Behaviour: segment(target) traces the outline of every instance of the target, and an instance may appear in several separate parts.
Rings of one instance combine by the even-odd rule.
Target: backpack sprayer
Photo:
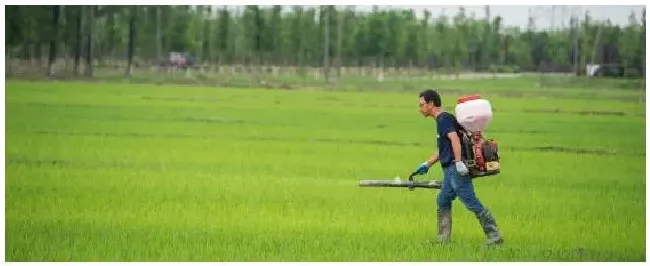
[[[498,148],[497,142],[493,139],[485,139],[482,132],[492,120],[492,110],[490,102],[480,97],[480,95],[470,95],[458,99],[458,103],[455,109],[458,124],[460,125],[458,131],[462,149],[461,156],[469,171],[469,176],[473,178],[498,174],[500,171]]]
[[[497,142],[493,139],[485,139],[483,132],[492,119],[492,108],[490,102],[479,95],[470,95],[468,96],[460,97],[455,108],[455,114],[457,122],[457,132],[461,141],[461,158],[466,165],[469,171],[468,175],[472,178],[495,175],[500,173],[499,155]],[[407,181],[404,181],[398,176],[391,180],[359,180],[359,186],[364,187],[408,187],[412,192],[416,187],[425,188],[440,189],[442,185],[442,181],[437,180],[421,181],[416,181],[412,178],[417,174],[415,172],[410,174]]]

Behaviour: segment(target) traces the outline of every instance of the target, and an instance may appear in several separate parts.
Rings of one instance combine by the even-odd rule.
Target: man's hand
[[[468,170],[464,162],[462,161],[457,161],[455,164],[456,169],[460,174],[464,176],[468,174],[469,171]]]
[[[414,173],[416,173],[418,175],[422,175],[427,173],[430,167],[431,166],[427,163],[429,162],[425,162],[421,164],[420,164],[418,168],[416,169]]]

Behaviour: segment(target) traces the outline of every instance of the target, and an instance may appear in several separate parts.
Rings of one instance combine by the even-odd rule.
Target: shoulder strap
[[[455,115],[451,114],[452,113],[445,112],[445,114],[449,116],[453,119],[454,123],[454,125],[457,131],[460,131],[465,133],[468,131],[460,124],[459,123]]]

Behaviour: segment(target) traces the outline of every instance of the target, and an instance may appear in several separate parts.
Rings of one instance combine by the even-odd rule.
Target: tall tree
[[[157,60],[161,60],[162,58],[162,7],[160,6],[156,6],[156,56]]]
[[[132,6],[129,10],[130,15],[129,24],[128,52],[127,57],[128,62],[127,64],[126,71],[125,75],[130,78],[132,71],[133,60],[135,47],[136,29],[136,19],[138,12],[138,6]]]
[[[231,20],[229,10],[225,6],[219,10],[218,15],[218,21],[216,33],[216,41],[215,43],[218,56],[218,63],[232,62],[233,56],[234,51],[230,50],[231,45],[230,45],[232,37],[229,36]]]
[[[81,65],[85,63],[86,74],[92,76],[92,63],[150,61],[161,58],[166,51],[187,52],[199,60],[215,61],[221,64],[249,63],[253,65],[270,63],[306,67],[320,67],[330,75],[330,67],[336,67],[339,77],[341,66],[369,66],[466,67],[494,65],[493,70],[501,70],[503,65],[532,69],[543,64],[557,70],[583,70],[585,64],[591,62],[626,65],[630,68],[644,68],[645,56],[645,19],[645,10],[640,14],[630,14],[630,25],[614,25],[606,21],[598,21],[586,13],[572,19],[572,27],[555,31],[535,29],[532,16],[528,30],[502,26],[501,18],[488,16],[477,18],[460,9],[450,17],[425,11],[424,17],[416,17],[413,9],[380,10],[377,6],[370,12],[360,12],[353,8],[311,7],[250,6],[226,9],[219,7],[216,13],[210,7],[168,6],[140,6],[134,24],[130,6],[68,6],[60,8],[57,23],[54,18],[54,6],[8,6],[6,14],[6,55],[36,63],[47,60],[48,74],[52,74],[54,62],[61,58],[67,58],[69,52],[75,63],[74,71],[78,74]]]
[[[642,31],[641,29],[642,36],[639,41],[640,53],[642,56],[641,72],[643,77],[645,78],[646,64],[645,65],[646,59],[645,51],[646,41],[646,8],[644,7],[642,11]],[[645,79],[644,81],[644,88],[645,86]]]
[[[345,19],[345,14],[342,10],[338,12],[337,13],[337,22],[336,20],[337,28],[337,43],[336,56],[337,60],[336,64],[337,72],[337,77],[340,81],[341,77],[342,57],[343,32],[343,26]]]
[[[320,15],[324,17],[324,23],[323,36],[324,34],[323,43],[324,50],[323,61],[325,83],[329,83],[330,61],[330,57],[329,53],[330,45],[329,37],[330,35],[329,24],[330,14],[328,6],[321,6]]]
[[[52,14],[51,33],[50,48],[48,62],[48,75],[54,75],[54,66],[56,59],[57,52],[56,45],[59,40],[59,20],[61,7],[60,5],[52,6]]]
[[[79,76],[80,72],[80,66],[82,47],[83,33],[82,28],[83,24],[84,12],[85,8],[82,6],[76,6],[75,23],[75,33],[76,33],[74,49],[74,74]]]
[[[97,6],[86,6],[87,13],[86,11],[87,16],[86,31],[86,64],[85,75],[88,77],[92,77],[93,75],[93,30],[94,19]]]

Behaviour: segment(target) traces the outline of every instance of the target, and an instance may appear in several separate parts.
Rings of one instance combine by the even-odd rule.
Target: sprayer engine
[[[482,132],[487,126],[492,119],[492,110],[489,101],[483,99],[478,95],[470,95],[458,99],[458,104],[455,111],[458,122],[464,130],[460,132],[462,151],[462,159],[468,168],[469,172],[469,176],[473,178],[498,174],[500,172],[499,155],[497,142],[493,139],[486,139]]]
[[[473,178],[498,174],[500,172],[500,168],[497,142],[493,139],[485,139],[480,131],[474,133],[462,134],[462,158],[469,171],[469,175]]]

